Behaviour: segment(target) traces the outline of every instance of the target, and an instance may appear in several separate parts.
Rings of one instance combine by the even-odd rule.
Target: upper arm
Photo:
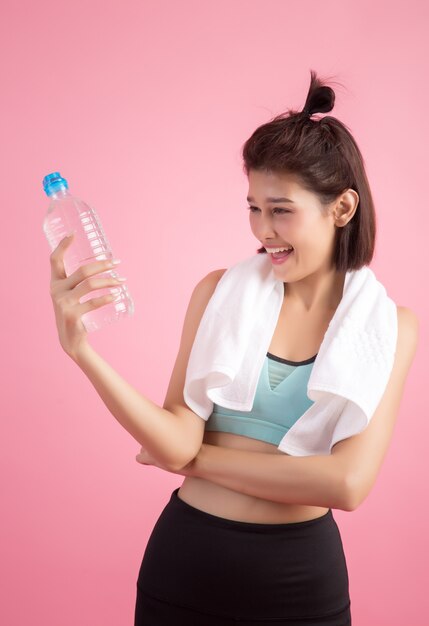
[[[164,402],[163,408],[168,410],[180,419],[186,432],[186,440],[189,444],[187,450],[183,451],[184,465],[197,455],[202,443],[206,422],[186,405],[183,393],[187,368],[189,357],[200,322],[208,303],[214,292],[219,281],[226,269],[210,271],[195,287],[189,302],[184,321],[179,348]]]
[[[384,393],[368,425],[363,432],[336,443],[333,447],[331,453],[339,465],[339,470],[346,478],[349,505],[347,510],[352,510],[359,506],[369,493],[376,479],[391,440],[406,380],[417,348],[419,329],[419,320],[413,311],[405,307],[397,306],[398,322],[398,333],[396,350],[393,367]]]

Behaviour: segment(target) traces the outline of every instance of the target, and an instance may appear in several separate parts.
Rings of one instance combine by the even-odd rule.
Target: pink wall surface
[[[1,432],[0,622],[6,626],[113,626],[132,625],[138,570],[150,532],[172,491],[184,478],[134,461],[140,446],[112,416],[85,375],[63,351],[59,343],[49,291],[49,249],[41,227],[48,203],[41,184],[45,174],[58,170],[69,180],[70,190],[93,206],[99,213],[136,305],[135,316],[91,335],[90,342],[117,371],[147,397],[162,406],[178,347],[183,318],[194,285],[210,270],[227,267],[256,251],[258,243],[250,232],[246,207],[247,180],[241,169],[240,148],[256,127],[290,107],[303,107],[312,69],[341,81],[333,114],[350,127],[363,153],[376,205],[378,222],[377,251],[371,267],[396,303],[414,309],[421,321],[421,341],[405,389],[393,440],[372,493],[355,512],[334,511],[343,539],[349,569],[353,619],[356,626],[422,626],[428,622],[429,598],[426,588],[428,552],[427,491],[429,427],[423,400],[427,363],[422,346],[427,344],[427,230],[428,64],[427,3],[412,0],[405,3],[329,0],[325,2],[233,1],[42,0],[2,4],[0,24],[2,188]]]

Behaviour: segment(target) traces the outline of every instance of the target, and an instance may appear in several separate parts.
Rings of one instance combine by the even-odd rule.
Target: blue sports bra
[[[267,352],[260,375],[255,395],[253,406],[251,412],[246,412],[227,409],[214,403],[213,411],[206,422],[205,429],[209,431],[218,431],[232,433],[278,445],[285,434],[298,419],[313,403],[307,396],[307,384],[317,354],[309,359],[299,362],[286,360]]]

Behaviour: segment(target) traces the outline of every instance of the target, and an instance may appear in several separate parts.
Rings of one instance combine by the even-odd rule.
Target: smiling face
[[[277,174],[250,170],[248,178],[249,186],[248,197],[249,207],[249,219],[252,232],[265,248],[272,247],[293,246],[293,252],[284,263],[272,266],[276,277],[283,278],[284,282],[299,280],[311,274],[331,270],[334,249],[335,225],[335,216],[332,212],[335,202],[325,212],[318,196],[306,190],[300,185],[296,176],[292,174]],[[276,197],[278,201],[271,201]]]

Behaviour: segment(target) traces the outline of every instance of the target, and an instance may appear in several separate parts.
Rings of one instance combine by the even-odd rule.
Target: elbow
[[[173,461],[169,465],[168,470],[173,473],[180,473],[186,466],[190,464],[197,455],[193,449],[190,453],[186,454],[185,455],[183,450],[181,455],[176,455]]]
[[[343,499],[343,504],[342,509],[349,512],[356,510],[362,503],[365,499],[367,494],[366,491],[361,483],[358,478],[353,475],[347,476],[344,482]]]
[[[169,463],[167,468],[169,472],[174,473],[180,473],[180,472],[190,461],[190,460],[182,458],[175,458],[174,460]]]

